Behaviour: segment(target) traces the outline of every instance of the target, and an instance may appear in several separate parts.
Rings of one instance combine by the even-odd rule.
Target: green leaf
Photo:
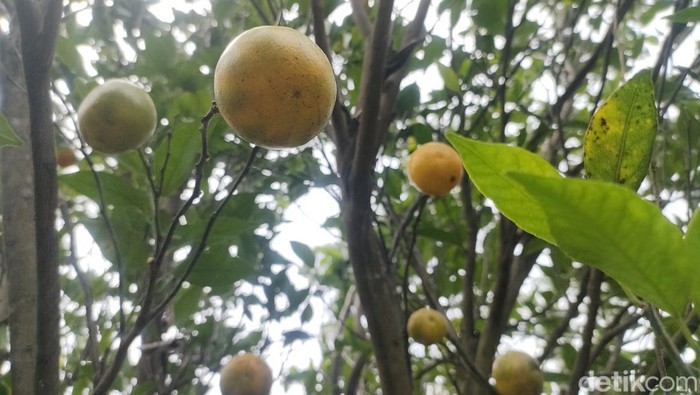
[[[688,225],[684,239],[686,243],[690,257],[696,257],[692,264],[693,264],[693,271],[694,275],[692,276],[694,284],[691,288],[695,291],[693,296],[695,303],[700,304],[700,263],[697,258],[700,256],[700,209],[696,209]]]
[[[547,217],[549,225],[558,247],[573,259],[600,269],[624,286],[670,313],[681,313],[689,297],[689,276],[680,274],[687,274],[691,271],[690,262],[680,229],[666,219],[658,208],[629,189],[619,185],[600,181],[542,177],[514,172],[511,177],[516,180],[539,202]]]
[[[697,251],[696,256],[700,256],[700,209],[696,209],[691,219],[688,224],[687,229],[685,236],[686,241],[691,248],[691,251]]]
[[[516,171],[539,176],[560,178],[558,171],[542,158],[535,154],[521,148],[498,144],[481,142],[463,137],[453,133],[448,133],[446,137],[460,155],[471,180],[481,193],[493,201],[500,212],[511,220],[522,229],[546,241],[552,243],[554,239],[550,231],[545,214],[536,200],[529,195],[522,185],[511,178],[507,173]]]
[[[636,191],[646,175],[650,161],[657,129],[657,113],[654,97],[654,89],[649,69],[639,73],[615,91],[593,116],[586,132],[584,142],[584,165],[588,178],[619,183]]]
[[[440,63],[437,63],[438,70],[444,82],[445,89],[446,89],[455,93],[460,93],[460,87],[459,78],[456,73],[453,69]]]
[[[135,207],[145,214],[151,213],[152,209],[150,196],[145,190],[137,188],[124,178],[110,173],[102,172],[97,172],[101,185],[104,199],[107,206],[120,207]],[[60,183],[76,192],[89,198],[96,202],[100,202],[100,191],[95,180],[94,175],[91,171],[81,171],[73,173],[67,174],[59,176]]]
[[[284,345],[288,345],[298,340],[305,341],[311,339],[312,337],[308,332],[301,330],[289,330],[282,333],[284,340]]]
[[[75,75],[84,75],[85,73],[83,63],[84,59],[79,52],[74,42],[63,36],[59,35],[56,40],[56,48],[55,52],[57,60],[63,64]]]
[[[290,241],[290,244],[293,251],[302,261],[306,265],[313,268],[315,261],[315,255],[313,251],[305,244],[295,241]]]
[[[179,188],[186,182],[193,170],[199,154],[201,151],[201,140],[197,122],[193,122],[180,125],[174,129],[171,139],[165,138],[155,152],[153,162],[153,168],[157,181],[162,184],[161,196],[168,196],[179,191]]]
[[[307,323],[310,321],[313,316],[313,309],[311,304],[307,304],[303,311],[302,310],[301,319],[302,324]]]
[[[132,207],[115,207],[110,213],[110,219],[119,251],[119,257],[127,274],[134,279],[147,271],[147,261],[152,252],[147,240],[147,230],[146,219],[142,213]],[[87,229],[99,247],[101,252],[106,259],[115,264],[118,262],[115,247],[108,226],[102,217],[85,219],[81,222]]]
[[[407,117],[413,114],[415,110],[420,104],[420,90],[417,84],[413,83],[401,89],[397,98],[396,107],[397,115],[403,117]]]
[[[251,262],[247,262],[237,257],[232,257],[229,252],[227,245],[210,245],[207,250],[203,253],[187,280],[192,284],[202,287],[207,286],[214,288],[222,287],[227,288],[233,287],[234,283],[255,272],[257,266]],[[189,260],[184,262],[188,264]]]
[[[190,322],[190,317],[199,311],[199,303],[203,295],[202,288],[191,286],[190,287],[182,289],[178,292],[176,301],[174,306],[175,308],[175,317],[178,325],[185,326]]]
[[[1,112],[0,114],[0,147],[9,146],[20,146],[24,143],[17,135],[7,120]]]
[[[484,28],[491,35],[503,34],[505,30],[505,22],[507,13],[508,1],[506,0],[472,0],[472,9],[478,13],[472,17],[477,27]]]
[[[666,18],[675,23],[693,23],[700,22],[700,6],[693,7],[689,7],[678,11],[671,15],[666,17]]]

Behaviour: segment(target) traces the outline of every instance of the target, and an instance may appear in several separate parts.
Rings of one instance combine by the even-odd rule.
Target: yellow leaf
[[[595,113],[587,129],[584,141],[584,165],[588,178],[618,183],[637,190],[647,173],[657,129],[657,113],[654,97],[654,90],[649,69],[637,74],[615,91]]]

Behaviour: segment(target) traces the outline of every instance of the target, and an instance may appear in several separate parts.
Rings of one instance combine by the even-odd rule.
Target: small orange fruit
[[[495,387],[499,395],[540,395],[543,390],[543,375],[536,360],[526,353],[518,351],[508,351],[495,360],[491,374],[496,381]]]
[[[74,165],[79,161],[73,149],[66,147],[59,147],[56,152],[56,162],[58,166],[63,168]]]
[[[328,58],[316,44],[303,34],[293,28],[278,26],[261,26],[245,31],[234,39],[223,52],[216,66],[214,76],[214,97],[221,115],[234,132],[250,143],[268,148],[287,148],[303,145],[319,134],[328,123],[335,103],[337,89],[334,74]]]
[[[85,97],[78,110],[79,129],[85,140],[93,149],[108,154],[116,154],[137,148],[148,140],[153,134],[157,123],[156,108],[149,94],[138,86],[126,80],[110,79],[102,85],[95,88]]]
[[[442,196],[447,194],[460,182],[463,172],[462,162],[458,154],[452,147],[447,144],[439,142],[430,142],[420,146],[410,155],[407,167],[409,178],[418,190],[430,196]]]
[[[409,336],[421,344],[428,345],[438,343],[447,335],[448,325],[447,319],[443,314],[438,311],[424,307],[413,312],[409,317],[407,324],[407,331]]]
[[[256,355],[251,353],[246,353],[241,355],[235,356],[223,367],[220,373],[220,388],[223,395],[268,395],[272,385],[272,374],[271,370],[265,361]]]

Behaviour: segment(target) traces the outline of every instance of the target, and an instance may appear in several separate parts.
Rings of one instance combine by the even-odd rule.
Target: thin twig
[[[119,309],[119,333],[123,334],[126,327],[126,319],[123,306],[125,298],[124,281],[125,273],[119,244],[117,240],[117,236],[106,202],[106,196],[103,183],[93,161],[91,156],[86,149],[86,144],[81,136],[81,151],[94,179],[98,195],[98,199],[97,203],[111,242],[114,248],[114,258],[117,270]]]
[[[392,262],[395,255],[397,251],[399,244],[403,240],[403,235],[407,227],[413,218],[416,211],[421,212],[429,197],[429,195],[421,194],[417,200],[413,203],[404,216],[395,233],[393,237],[392,244],[388,256],[388,261]]]
[[[657,309],[652,307],[647,310],[646,317],[650,322],[656,336],[662,348],[674,363],[679,371],[686,376],[692,377],[693,373],[683,360],[680,352],[664,327],[661,318]],[[663,357],[658,362],[659,369],[663,369]]]
[[[159,313],[150,309],[156,292],[156,286],[160,267],[179,224],[180,219],[192,205],[194,201],[201,193],[201,186],[204,176],[204,169],[209,157],[207,147],[207,136],[209,125],[212,119],[219,111],[213,102],[208,112],[201,120],[200,127],[200,136],[202,145],[200,158],[195,168],[195,180],[191,195],[183,205],[173,219],[162,245],[156,257],[150,262],[149,271],[145,294],[140,305],[141,309],[131,330],[120,337],[120,343],[110,367],[98,378],[96,376],[94,394],[99,395],[106,393],[118,374],[126,357],[131,344],[146,326]],[[101,363],[106,365],[109,347],[102,359]]]
[[[153,312],[154,316],[163,311],[174,298],[191,273],[205,249],[207,245],[208,238],[219,216],[226,204],[234,194],[242,181],[249,172],[252,167],[253,162],[257,155],[261,151],[261,147],[255,145],[245,166],[241,173],[234,183],[226,197],[211,215],[206,225],[205,229],[198,246],[194,254],[181,277],[165,299],[157,306]]]
[[[64,202],[59,205],[62,217],[64,221],[66,232],[69,236],[69,255],[67,259],[69,263],[76,272],[76,276],[83,291],[84,295],[85,317],[88,334],[87,344],[85,352],[90,358],[96,371],[95,375],[99,374],[99,348],[97,339],[98,335],[98,329],[93,317],[93,297],[92,288],[85,274],[78,264],[77,255],[77,248],[74,224],[70,216],[68,208]]]
[[[578,308],[583,301],[587,293],[587,287],[584,285],[588,283],[591,268],[587,266],[582,269],[581,278],[579,282],[579,291],[574,301],[569,301],[567,310],[564,316],[555,328],[548,340],[544,349],[538,359],[540,363],[541,363],[548,359],[551,353],[558,345],[558,340],[566,333],[567,329],[571,328],[570,322],[578,313]]]

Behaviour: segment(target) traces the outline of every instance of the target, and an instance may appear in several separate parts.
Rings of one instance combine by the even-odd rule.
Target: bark
[[[62,11],[62,2],[58,0],[39,2],[24,0],[15,0],[21,36],[21,50],[29,108],[29,113],[32,159],[34,171],[34,195],[36,255],[37,316],[37,355],[35,375],[35,393],[48,394],[57,394],[59,390],[58,362],[60,349],[59,334],[60,312],[59,308],[60,292],[60,279],[58,271],[58,247],[56,225],[56,211],[58,207],[56,162],[50,90],[51,81],[50,74],[57,33]]]
[[[351,118],[348,109],[343,106],[340,93],[332,116],[333,127],[329,134],[338,147],[337,158],[343,194],[342,210],[345,223],[344,235],[348,243],[349,257],[352,266],[359,297],[364,310],[378,368],[383,392],[388,395],[402,395],[412,393],[412,379],[407,347],[406,321],[392,271],[387,258],[383,253],[378,236],[373,226],[374,213],[371,202],[375,185],[375,165],[379,151],[385,141],[389,127],[394,119],[394,107],[401,80],[406,74],[406,62],[393,63],[387,58],[391,42],[393,0],[381,0],[375,7],[377,11],[373,27],[364,32],[367,36],[359,102],[355,117]],[[430,1],[422,0],[404,38],[402,54],[410,53],[420,41],[425,18]],[[322,1],[314,0],[312,4],[315,40],[330,58],[330,51],[323,21],[325,18]],[[363,12],[354,1],[354,12]],[[394,67],[387,73],[387,65],[391,63]]]
[[[36,256],[34,214],[33,169],[31,154],[29,111],[21,59],[19,55],[19,32],[13,23],[9,36],[3,37],[0,43],[0,58],[4,67],[0,70],[4,72],[0,84],[0,101],[2,105],[2,112],[23,142],[21,147],[6,147],[1,149],[2,179],[2,220],[5,231],[3,235],[4,249],[4,262],[9,282],[10,324],[10,356],[13,393],[19,395],[34,395],[34,374],[36,366],[37,300]]]

